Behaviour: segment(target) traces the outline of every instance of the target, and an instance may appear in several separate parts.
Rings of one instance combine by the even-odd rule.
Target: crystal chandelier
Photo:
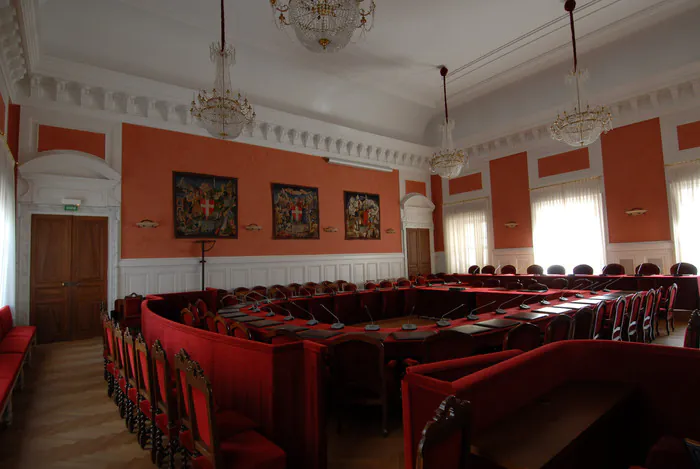
[[[581,102],[581,95],[580,84],[585,74],[578,69],[577,55],[573,13],[576,5],[575,0],[567,0],[565,4],[565,10],[569,13],[572,37],[574,64],[572,73],[567,77],[567,81],[572,80],[576,88],[576,103],[572,112],[564,112],[563,116],[559,115],[550,128],[552,138],[557,141],[561,141],[573,147],[585,147],[596,141],[604,131],[606,133],[612,129],[611,112],[604,106],[597,106],[592,108],[588,105],[583,109]]]
[[[313,52],[334,52],[342,50],[350,41],[356,29],[360,29],[362,34],[372,29],[376,5],[373,0],[269,0],[279,28],[291,26],[297,38],[305,48]],[[366,9],[362,7],[363,3],[367,5]]]
[[[436,174],[445,179],[450,179],[459,175],[462,169],[468,162],[462,149],[455,149],[452,136],[452,132],[456,123],[449,120],[446,91],[446,76],[449,70],[443,65],[440,70],[443,81],[444,102],[445,114],[445,121],[441,124],[440,128],[442,135],[442,147],[431,158],[429,162],[431,172]]]
[[[201,90],[191,104],[190,113],[197,123],[211,135],[223,139],[234,139],[238,137],[245,126],[253,123],[255,119],[255,113],[247,98],[242,97],[241,92],[232,92],[230,69],[235,63],[235,49],[226,43],[225,34],[224,0],[221,0],[221,43],[212,43],[210,49],[210,56],[216,68],[213,90]]]

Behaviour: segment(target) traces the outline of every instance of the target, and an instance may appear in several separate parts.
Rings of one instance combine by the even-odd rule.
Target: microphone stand
[[[534,295],[528,298],[519,305],[519,308],[523,310],[527,310],[531,308],[530,307],[527,303],[527,301],[538,297],[540,295]],[[546,300],[542,300],[541,299],[540,304],[551,304]],[[546,301],[546,303],[542,303],[542,301]]]
[[[526,295],[522,294],[521,294],[504,302],[498,306],[498,307],[495,311],[496,314],[506,314],[506,312],[502,307],[512,301],[522,297]]]
[[[367,331],[376,331],[380,330],[380,326],[374,323],[373,317],[372,316],[367,305],[364,305],[365,310],[371,321],[370,325],[366,325],[364,329]]]
[[[325,305],[321,304],[319,305],[328,312],[336,321],[336,322],[331,325],[331,329],[337,330],[342,329],[345,327],[345,326],[334,313],[331,312]]]
[[[445,319],[445,316],[447,316],[453,312],[465,306],[466,305],[462,304],[442,315],[436,323],[438,327],[447,327],[451,325],[451,321],[447,319]]]
[[[292,301],[290,303],[304,312],[308,314],[311,318],[310,320],[306,322],[306,325],[311,326],[315,326],[315,325],[319,324],[319,322],[312,313],[299,305],[297,303]]]
[[[402,330],[410,331],[418,329],[417,328],[416,324],[410,323],[405,323],[401,325]],[[413,316],[413,315],[415,311],[415,305],[414,305],[409,315],[409,316]]]
[[[493,302],[488,303],[477,308],[472,309],[466,317],[466,319],[471,320],[476,320],[479,318],[478,315],[474,314],[477,311],[491,305],[495,303],[495,301],[491,301]]]

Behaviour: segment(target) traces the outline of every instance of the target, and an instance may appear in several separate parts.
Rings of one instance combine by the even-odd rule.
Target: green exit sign
[[[64,205],[64,211],[67,211],[76,212],[79,210],[79,206],[77,205],[69,204],[71,205]]]

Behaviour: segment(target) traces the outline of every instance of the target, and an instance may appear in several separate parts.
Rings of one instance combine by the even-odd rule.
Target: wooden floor
[[[72,468],[81,469],[154,468],[150,461],[150,454],[137,444],[135,435],[128,433],[114,403],[107,397],[102,365],[101,338],[88,340],[39,346],[34,354],[33,366],[27,369],[25,390],[14,394],[14,425],[0,431],[0,469],[31,469]],[[382,437],[378,409],[359,410],[352,420],[344,422],[341,434],[337,434],[335,422],[331,419],[328,434],[328,447],[329,469],[403,469],[403,434],[398,404],[393,410],[390,420],[390,436]],[[656,343],[662,345],[682,346],[687,317],[680,316],[677,320],[676,331],[666,337],[664,327]]]

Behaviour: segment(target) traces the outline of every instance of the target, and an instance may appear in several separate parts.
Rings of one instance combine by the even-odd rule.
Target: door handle
[[[67,287],[76,286],[76,287],[80,285],[80,282],[62,282],[62,286],[65,287]]]

